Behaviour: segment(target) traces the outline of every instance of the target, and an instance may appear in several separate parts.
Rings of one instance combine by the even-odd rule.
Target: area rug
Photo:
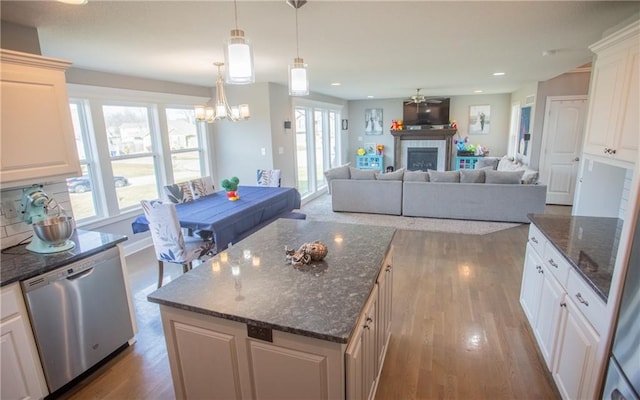
[[[331,205],[331,195],[324,194],[319,197],[310,201],[302,206],[301,211],[307,215],[307,220],[316,221],[325,221],[380,226],[387,226],[394,227],[398,229],[458,233],[482,235],[518,226],[518,223],[512,223],[477,221],[413,217],[371,214],[363,213],[333,212]]]

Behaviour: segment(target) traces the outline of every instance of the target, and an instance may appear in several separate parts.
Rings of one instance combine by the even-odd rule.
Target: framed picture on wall
[[[518,153],[524,156],[528,155],[530,136],[531,107],[529,106],[527,107],[522,107],[520,121],[518,137]]]
[[[469,107],[469,134],[489,134],[490,130],[490,105],[475,105]]]
[[[382,135],[383,131],[383,108],[373,108],[371,109],[365,109],[365,135]]]

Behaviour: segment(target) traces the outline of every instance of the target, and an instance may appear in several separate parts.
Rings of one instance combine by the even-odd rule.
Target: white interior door
[[[542,156],[540,167],[540,181],[547,185],[547,194],[546,203],[551,204],[572,205],[583,139],[585,118],[587,110],[587,96],[562,96],[547,98],[543,131]]]

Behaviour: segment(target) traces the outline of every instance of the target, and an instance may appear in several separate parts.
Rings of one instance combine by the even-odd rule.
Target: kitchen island
[[[394,228],[280,219],[193,270],[149,295],[147,299],[160,305],[176,398],[318,398],[373,398],[390,333],[392,276],[391,259],[391,242],[395,232]],[[328,245],[328,254],[323,261],[297,267],[285,263],[285,245],[296,250],[301,244],[318,240]]]

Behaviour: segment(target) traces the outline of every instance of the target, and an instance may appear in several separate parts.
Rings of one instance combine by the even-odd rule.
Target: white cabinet
[[[377,308],[376,351],[378,358],[376,366],[378,376],[383,365],[391,332],[392,308],[392,304],[393,270],[391,256],[390,254],[377,280],[378,292]]]
[[[1,296],[0,345],[0,352],[2,356],[0,362],[0,396],[3,400],[16,399],[37,399],[42,398],[48,394],[44,377],[20,287],[18,282],[2,288],[0,292]]]
[[[0,49],[1,70],[0,87],[1,98],[0,181],[4,188],[47,182],[81,174],[68,100],[65,76],[65,70],[71,63],[35,55]]]
[[[529,240],[526,250],[520,301],[534,333],[538,346],[563,398],[571,399],[594,398],[598,379],[594,375],[597,361],[595,352],[599,342],[599,335],[604,325],[605,311],[606,305],[550,242],[545,239],[533,223],[530,227]],[[538,252],[543,251],[543,258]]]
[[[607,161],[612,162],[634,163],[638,152],[640,123],[638,117],[640,85],[640,68],[639,59],[640,37],[640,20],[589,47],[597,55],[592,74],[590,92],[589,110],[587,119],[584,152],[598,156]]]

